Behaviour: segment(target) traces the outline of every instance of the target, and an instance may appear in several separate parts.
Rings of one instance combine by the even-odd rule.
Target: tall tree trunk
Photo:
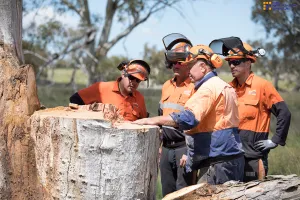
[[[75,66],[74,65],[73,69],[70,81],[68,81],[70,82],[65,85],[68,86],[72,86],[73,91],[74,93],[78,91],[78,90],[75,79],[76,73],[78,68]]]
[[[274,88],[275,86],[276,90],[279,90],[279,85],[278,85],[280,77],[279,79],[279,77],[280,73],[279,73],[277,69],[274,73]]]
[[[35,164],[30,162],[33,158],[33,149],[31,149],[30,142],[28,120],[30,116],[35,110],[39,108],[39,101],[37,96],[35,75],[33,68],[27,65],[23,65],[22,40],[22,0],[0,0],[0,90],[0,178],[0,199],[35,199],[30,197],[36,190],[34,177],[35,172]]]

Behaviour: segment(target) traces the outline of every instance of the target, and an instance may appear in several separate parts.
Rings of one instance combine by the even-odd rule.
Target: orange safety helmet
[[[231,51],[230,50],[228,56],[224,59],[227,61],[233,59],[241,59],[246,58],[250,59],[252,63],[255,63],[256,62],[256,58],[258,58],[253,54],[244,54],[243,52],[236,48],[233,49],[238,53],[234,53]],[[254,49],[248,44],[243,42],[243,44],[244,48],[248,51],[252,51]]]
[[[147,62],[146,62],[142,60],[131,60],[128,64],[124,66],[124,68],[129,76],[130,75],[131,75],[139,79],[140,80],[145,81],[147,80],[150,73],[150,67]]]
[[[220,68],[222,66],[223,62],[220,56],[214,53],[211,48],[205,45],[195,45],[197,46],[193,46],[189,51],[189,54],[185,61],[181,62],[184,64],[186,64],[192,61],[200,59],[204,59],[208,61],[212,64],[212,66],[216,68]]]

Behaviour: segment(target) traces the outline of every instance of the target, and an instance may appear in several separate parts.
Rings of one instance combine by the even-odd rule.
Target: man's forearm
[[[158,125],[162,125],[176,127],[178,126],[175,122],[171,117],[172,116],[167,115],[169,116],[160,116],[151,118],[156,122],[154,123]]]

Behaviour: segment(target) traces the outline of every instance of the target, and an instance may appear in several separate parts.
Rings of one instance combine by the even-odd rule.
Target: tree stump
[[[159,129],[155,126],[142,126],[126,123],[113,127],[110,121],[103,120],[100,112],[94,112],[83,110],[71,110],[59,108],[37,111],[31,118],[31,137],[34,142],[35,158],[39,183],[44,192],[44,199],[144,199],[155,199],[157,175],[158,169]]]
[[[204,183],[187,187],[166,196],[163,200],[219,200],[223,199],[230,200],[243,200],[247,199],[256,200],[280,200],[278,199],[293,200],[300,199],[300,178],[295,175],[290,175],[286,176],[280,175],[271,175],[273,176],[268,176],[266,180],[262,181],[254,181],[246,183],[230,182],[232,181],[227,182],[222,185],[209,185]]]

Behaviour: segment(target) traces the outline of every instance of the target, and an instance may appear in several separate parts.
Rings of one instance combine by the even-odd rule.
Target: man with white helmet
[[[142,124],[159,125],[165,125],[177,127],[181,130],[185,130],[185,133],[190,136],[187,140],[188,145],[187,159],[185,163],[187,170],[200,169],[201,176],[199,182],[206,182],[210,184],[220,184],[231,180],[242,181],[243,176],[244,162],[243,153],[240,140],[238,133],[238,126],[239,122],[237,104],[237,98],[234,89],[228,84],[219,78],[214,70],[222,66],[222,59],[211,50],[208,46],[202,45],[198,45],[191,48],[187,54],[175,54],[172,52],[166,55],[169,60],[178,59],[181,55],[186,57],[183,64],[187,64],[190,69],[190,77],[195,86],[195,92],[186,103],[183,111],[171,114],[167,116],[162,116],[138,120],[132,123]]]

